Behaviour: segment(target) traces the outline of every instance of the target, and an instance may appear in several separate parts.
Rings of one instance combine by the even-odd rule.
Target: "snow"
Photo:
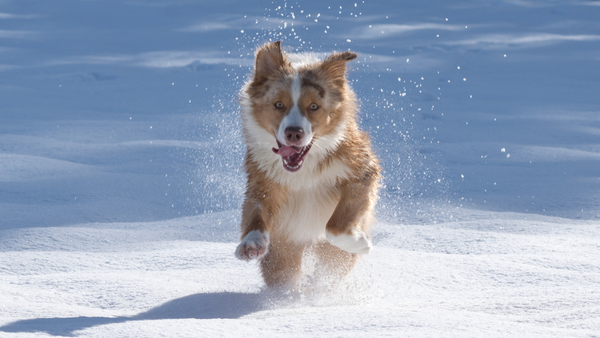
[[[496,337],[600,337],[600,119],[598,85],[600,74],[600,7],[598,1],[573,0],[424,1],[291,2],[177,1],[33,1],[0,0],[0,337],[82,336],[86,337],[313,336]],[[235,259],[244,178],[241,169],[243,150],[236,94],[252,67],[255,47],[269,40],[282,40],[288,51],[311,52],[321,57],[335,49],[359,52],[349,74],[362,105],[361,127],[369,131],[385,172],[370,255],[366,254],[346,281],[331,290],[318,281],[310,281],[311,257],[307,255],[306,289],[300,296],[265,290],[257,265]]]

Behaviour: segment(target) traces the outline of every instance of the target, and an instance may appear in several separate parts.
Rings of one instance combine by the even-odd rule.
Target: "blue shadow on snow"
[[[170,301],[147,311],[131,317],[82,317],[60,318],[43,318],[20,320],[0,327],[0,332],[9,332],[13,333],[24,332],[43,332],[56,336],[76,336],[74,332],[96,326],[134,321],[170,319],[202,319],[239,318],[245,315],[265,309],[264,294],[258,293],[243,293],[221,292],[219,293],[211,293],[191,295]]]

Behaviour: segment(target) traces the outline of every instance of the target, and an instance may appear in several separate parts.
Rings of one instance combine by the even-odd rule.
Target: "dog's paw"
[[[235,256],[239,259],[247,261],[260,258],[268,252],[268,248],[270,240],[268,231],[261,232],[258,230],[253,230],[246,235],[238,246],[235,252]]]
[[[341,249],[350,253],[363,254],[367,254],[371,251],[372,247],[372,243],[370,239],[365,232],[355,229],[354,229],[351,234],[346,234],[334,235],[327,231],[326,236],[329,243],[338,247]]]

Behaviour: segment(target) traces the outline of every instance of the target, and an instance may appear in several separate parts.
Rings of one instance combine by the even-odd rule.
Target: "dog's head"
[[[354,105],[354,96],[348,88],[345,76],[347,62],[356,58],[357,54],[348,51],[332,54],[322,62],[310,55],[284,54],[281,49],[280,42],[275,42],[262,47],[257,51],[253,78],[245,88],[247,110],[244,114],[251,114],[252,121],[264,132],[269,133],[272,138],[271,145],[263,144],[268,149],[281,157],[283,168],[289,172],[297,172],[301,169],[311,149],[324,153],[333,151],[342,140],[343,128],[347,120],[346,115],[354,113],[354,108],[349,113],[346,105]],[[260,132],[255,130],[245,130],[246,134]]]

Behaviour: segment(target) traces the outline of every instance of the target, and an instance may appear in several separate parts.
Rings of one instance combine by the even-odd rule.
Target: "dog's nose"
[[[299,127],[287,127],[285,130],[286,141],[287,141],[289,145],[299,145],[302,141],[305,135],[303,129]]]

